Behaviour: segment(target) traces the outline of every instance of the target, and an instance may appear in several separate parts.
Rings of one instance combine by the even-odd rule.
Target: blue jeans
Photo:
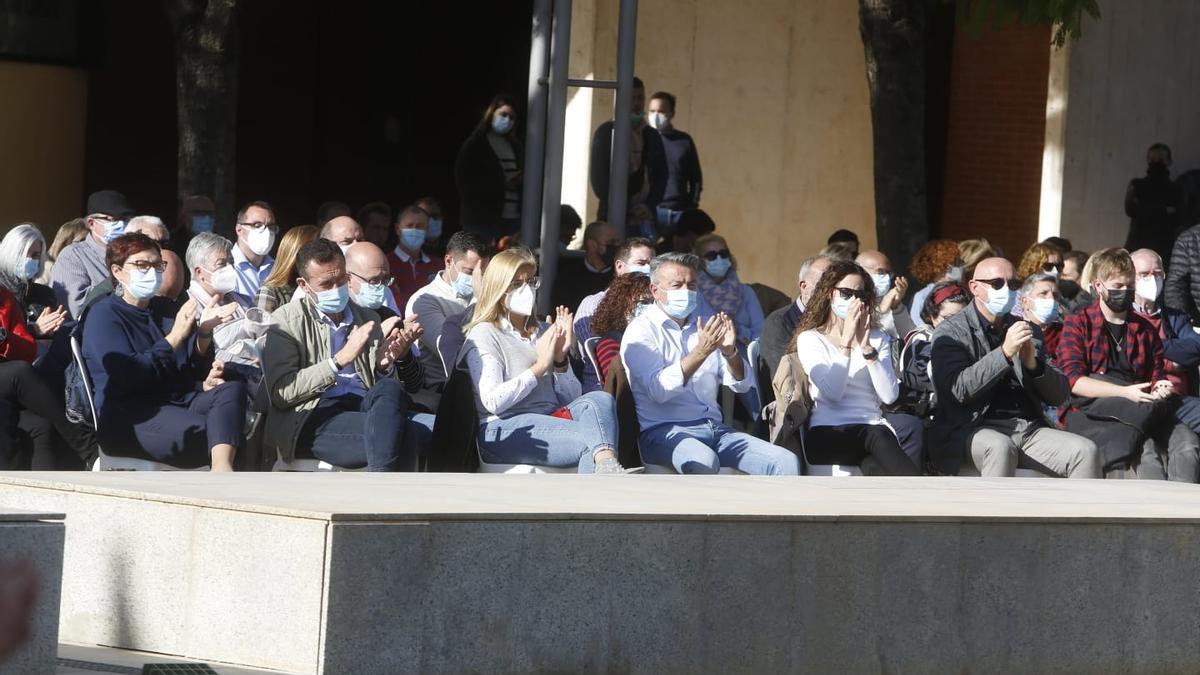
[[[342,468],[359,468],[366,466],[367,470],[375,472],[414,470],[416,466],[416,457],[410,454],[413,450],[405,440],[405,429],[408,423],[408,397],[399,381],[392,378],[385,378],[377,381],[364,397],[349,395],[322,399],[306,420],[299,435],[296,450],[296,457],[318,459]]]
[[[585,394],[566,406],[574,419],[569,420],[545,414],[525,413],[502,419],[483,422],[479,427],[479,449],[483,461],[490,464],[525,464],[539,466],[563,467],[578,466],[578,473],[594,473],[594,454],[606,449],[616,452],[618,436],[615,400],[609,393],[599,391]]]
[[[656,220],[658,228],[658,233],[668,235],[675,231],[678,221],[683,212],[682,210],[676,210],[663,206],[656,206]]]
[[[734,468],[748,474],[765,475],[800,475],[799,458],[790,451],[744,433],[737,432],[726,425],[706,420],[676,424],[662,424],[643,431],[639,440],[643,463],[663,466],[670,465],[679,473],[688,474],[694,473],[715,474],[723,467]]]
[[[404,436],[405,456],[417,461],[427,457],[432,446],[432,435],[436,416],[428,413],[413,413],[408,416]]]

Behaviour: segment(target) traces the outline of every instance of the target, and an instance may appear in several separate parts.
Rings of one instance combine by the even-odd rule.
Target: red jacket
[[[1058,347],[1057,364],[1066,376],[1072,388],[1079,378],[1107,372],[1108,342],[1103,314],[1098,301],[1083,309],[1066,317]],[[1127,330],[1124,347],[1131,366],[1134,383],[1151,383],[1166,379],[1163,346],[1157,329],[1131,309],[1126,316]]]
[[[31,363],[37,358],[37,344],[27,325],[23,307],[14,295],[0,287],[0,360],[7,361],[25,361]]]
[[[408,261],[402,261],[394,250],[388,254],[388,260],[390,272],[393,278],[393,283],[391,289],[398,308],[404,314],[409,299],[416,291],[430,283],[433,276],[443,269],[444,265],[442,261],[426,254],[422,251],[419,258],[412,258]]]

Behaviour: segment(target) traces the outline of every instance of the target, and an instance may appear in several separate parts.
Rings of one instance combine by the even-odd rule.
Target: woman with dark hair
[[[229,317],[215,301],[198,314],[196,300],[189,300],[175,313],[171,301],[157,297],[165,267],[158,243],[141,233],[120,236],[109,243],[105,260],[118,290],[91,305],[84,323],[82,345],[86,368],[92,380],[98,421],[96,435],[106,453],[152,460],[184,469],[210,465],[213,471],[231,471],[234,455],[243,442],[245,386],[241,381],[225,381],[222,362],[212,360],[213,330]]]
[[[641,309],[653,303],[650,287],[650,277],[640,273],[630,273],[615,278],[591,318],[590,325],[592,333],[600,339],[595,350],[600,383],[605,381],[612,362],[619,354],[622,337],[629,323]]]
[[[933,286],[921,308],[921,316],[925,323],[925,327],[914,330],[906,337],[899,361],[901,385],[899,401],[906,411],[924,419],[931,414],[936,403],[930,368],[932,337],[934,330],[948,319],[963,310],[971,301],[969,292],[956,282],[942,282]]]
[[[460,222],[463,229],[481,234],[490,245],[503,236],[515,233],[520,228],[520,204],[522,180],[523,148],[518,132],[518,100],[506,94],[498,94],[490,103],[477,126],[461,147],[455,163],[456,186],[461,199]]]
[[[856,263],[834,260],[821,276],[794,336],[794,348],[808,378],[813,407],[805,440],[806,458],[815,464],[859,464],[870,456],[887,475],[920,475],[918,468],[902,449],[895,433],[884,418],[881,406],[897,401],[899,388],[891,356],[890,338],[877,328],[872,308],[876,306],[874,286],[869,275]]]

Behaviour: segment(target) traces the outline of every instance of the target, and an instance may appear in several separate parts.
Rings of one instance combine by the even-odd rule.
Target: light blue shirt
[[[237,282],[234,292],[244,298],[244,305],[253,306],[259,289],[273,269],[274,259],[269,255],[264,256],[262,264],[257,267],[246,258],[239,245],[235,243],[232,250],[232,260]]]
[[[336,382],[334,386],[324,391],[321,398],[339,397],[353,394],[364,398],[367,392],[359,377],[352,362],[335,371]],[[347,309],[342,312],[341,320],[336,323],[327,315],[322,312],[316,312],[320,318],[329,328],[331,345],[330,354],[335,355],[343,348],[353,327],[351,312]],[[332,370],[333,366],[332,361],[328,364]]]

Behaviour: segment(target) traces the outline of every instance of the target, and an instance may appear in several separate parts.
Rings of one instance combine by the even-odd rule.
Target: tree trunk
[[[227,234],[232,233],[236,211],[235,192],[236,123],[239,61],[238,0],[164,0],[164,6],[173,28],[175,43],[178,142],[177,201],[180,206],[184,198],[193,195],[209,196],[215,202],[217,230]]]
[[[895,270],[906,270],[915,252],[929,237],[926,194],[925,137],[925,34],[929,0],[859,0],[861,37],[864,46],[873,130],[876,231],[880,249],[889,256]]]

